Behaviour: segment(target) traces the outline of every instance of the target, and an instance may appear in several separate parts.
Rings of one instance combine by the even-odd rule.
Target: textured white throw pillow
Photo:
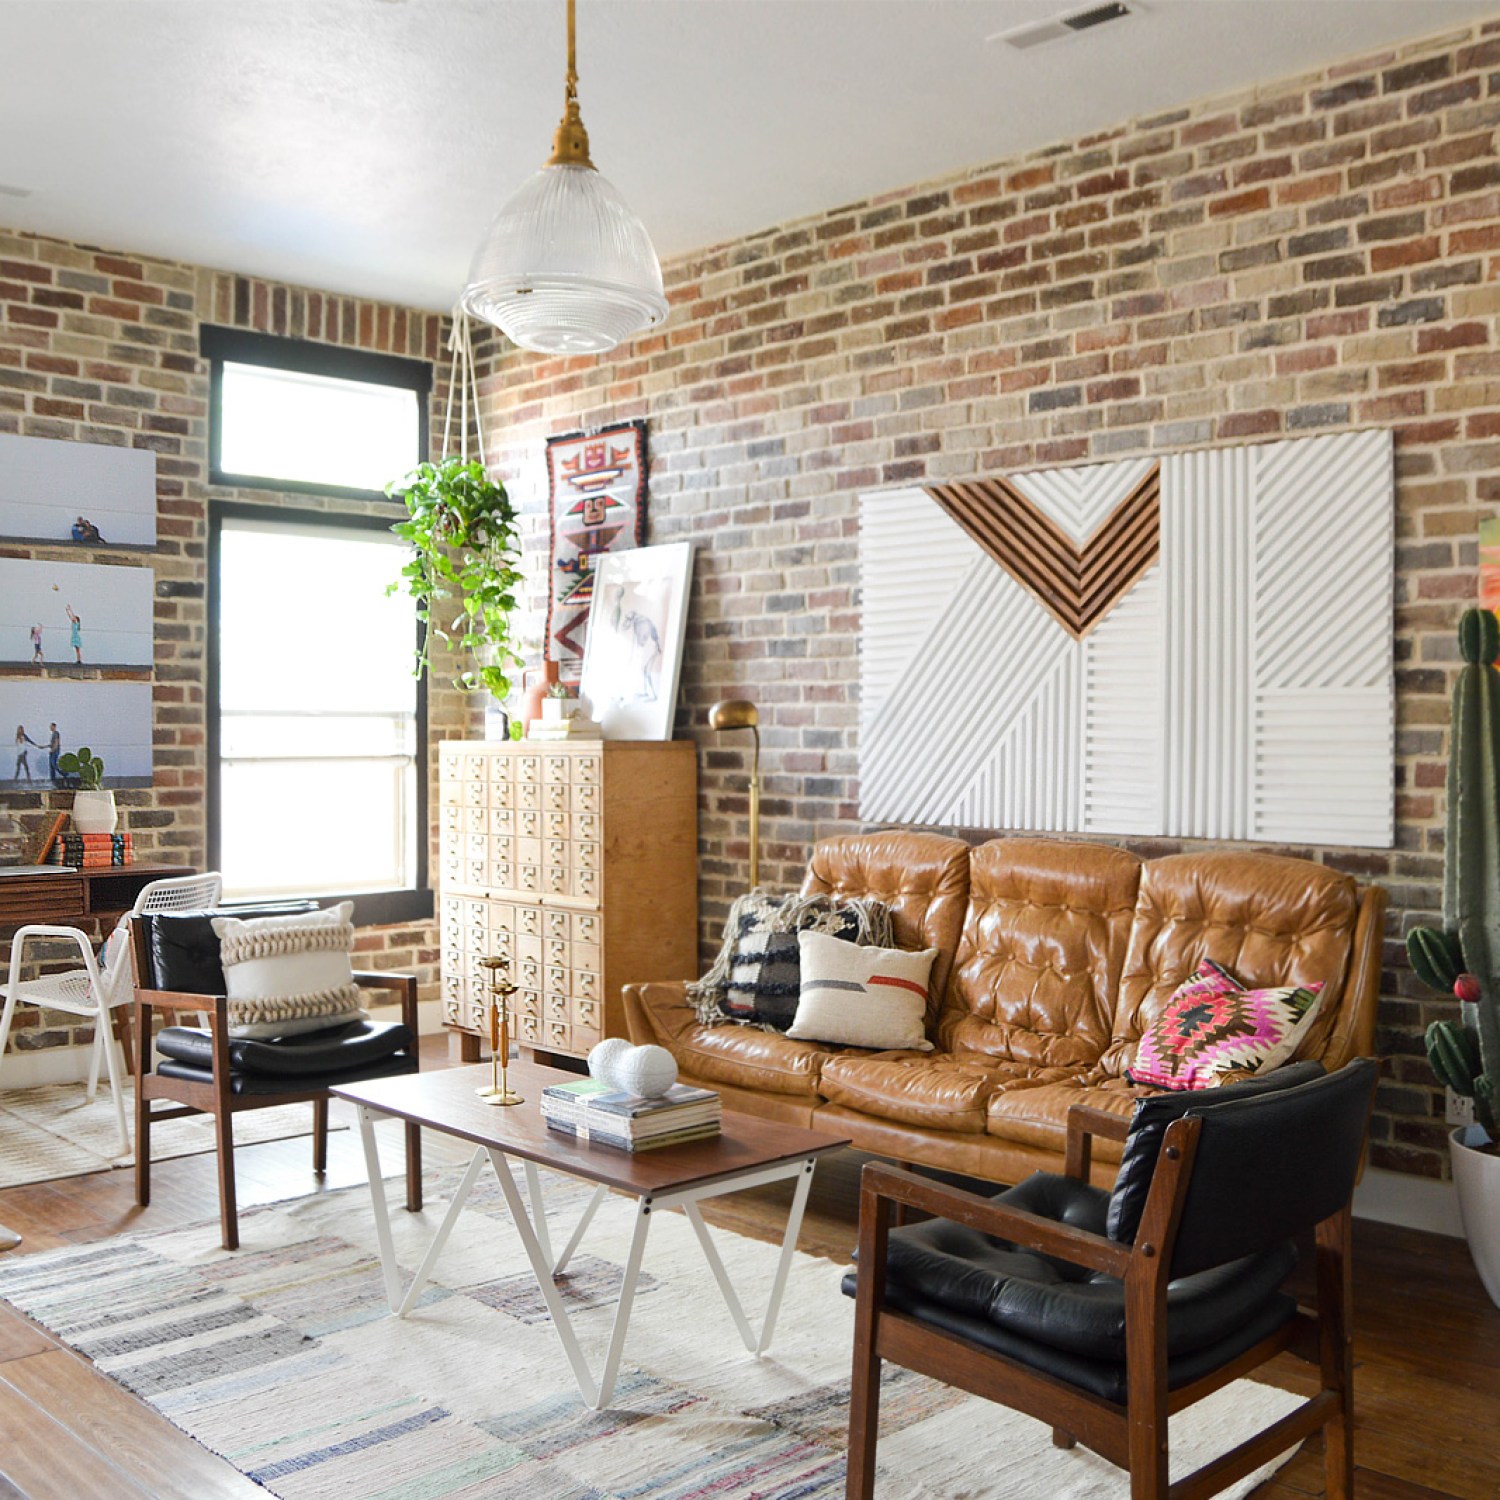
[[[365,1017],[352,975],[353,903],[346,901],[324,911],[247,919],[215,918],[212,925],[220,940],[231,1036],[238,1038],[277,1037],[323,1029]]]
[[[924,1031],[930,972],[938,949],[911,951],[862,946],[821,934],[805,931],[799,934],[801,982],[795,1021],[786,1033],[790,1038],[878,1049],[932,1050]]]

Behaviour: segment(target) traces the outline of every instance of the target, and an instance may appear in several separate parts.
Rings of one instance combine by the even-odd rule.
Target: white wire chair
[[[132,916],[150,913],[200,910],[218,905],[222,892],[222,876],[215,873],[158,879],[143,886],[133,907],[115,930],[120,935],[108,945],[108,963],[101,969],[86,934],[71,926],[25,925],[13,934],[4,1008],[0,1015],[0,1084],[14,1012],[19,1004],[95,1020],[86,1098],[94,1100],[102,1062],[108,1076],[122,1155],[130,1153],[130,1142],[122,1094],[123,1065],[108,1012],[132,999],[130,948],[122,930]],[[22,979],[28,945],[40,940],[72,942],[81,954],[83,968]]]

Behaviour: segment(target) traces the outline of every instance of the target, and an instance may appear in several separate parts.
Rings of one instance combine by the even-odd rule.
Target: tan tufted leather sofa
[[[804,1042],[749,1027],[700,1024],[680,982],[625,986],[624,1002],[633,1041],[661,1043],[676,1055],[683,1080],[719,1090],[727,1107],[763,1117],[836,1130],[869,1152],[1000,1182],[1016,1183],[1034,1170],[1061,1170],[1067,1108],[1081,1101],[1126,1116],[1143,1090],[1124,1080],[1138,1038],[1174,990],[1207,956],[1256,986],[1324,981],[1324,1001],[1318,1021],[1297,1054],[1333,1069],[1373,1049],[1386,892],[1311,861],[1255,852],[1209,851],[1145,860],[1115,847],[1059,839],[1003,838],[975,847],[932,833],[889,831],[829,838],[814,849],[802,891],[875,897],[891,905],[899,947],[937,947],[927,1027],[935,1052],[876,1052]],[[1108,1186],[1119,1158],[1119,1144],[1096,1138],[1094,1178]]]

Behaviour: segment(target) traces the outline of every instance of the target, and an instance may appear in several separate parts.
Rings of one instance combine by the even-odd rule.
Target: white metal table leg
[[[589,1370],[570,1317],[553,1279],[553,1270],[529,1216],[519,1188],[504,1153],[490,1149],[489,1156],[529,1260],[535,1278],[585,1404],[592,1410],[603,1409],[612,1393],[618,1371],[649,1227],[651,1200],[640,1200],[603,1372],[597,1386]]]
[[[372,1114],[367,1106],[359,1106],[358,1116],[375,1220],[377,1243],[379,1248],[388,1302],[393,1313],[399,1310],[402,1299],[399,1267],[396,1258]]]
[[[553,1276],[561,1275],[565,1270],[588,1228],[600,1204],[605,1198],[607,1189],[601,1184],[594,1191],[562,1253],[553,1266]]]
[[[592,1409],[599,1409],[596,1387],[573,1330],[569,1316],[552,1278],[552,1272],[532,1226],[524,1201],[503,1152],[489,1148],[488,1155],[531,1266],[532,1271],[585,1403]]]
[[[773,1337],[787,1279],[799,1234],[816,1162],[814,1158],[808,1158],[798,1179],[760,1337],[753,1350],[758,1356],[767,1350]]]
[[[526,1160],[523,1164],[531,1206],[531,1216],[534,1229],[547,1261],[551,1264],[553,1260],[544,1199],[542,1192],[538,1168],[534,1162]]]
[[[635,1226],[619,1295],[619,1300],[596,1402],[590,1404],[597,1410],[607,1406],[615,1384],[636,1289],[651,1217],[651,1200],[642,1198],[638,1203]]]
[[[772,1340],[804,1212],[816,1159],[809,1158],[793,1168],[798,1178],[766,1310],[758,1337],[752,1329],[736,1291],[698,1208],[698,1199],[721,1195],[715,1192],[688,1194],[672,1201],[680,1202],[697,1235],[707,1261],[747,1350],[758,1355],[764,1353]],[[783,1169],[778,1175],[781,1180],[791,1174]]]
[[[757,1338],[752,1330],[736,1292],[695,1201],[686,1201],[682,1207],[696,1233],[708,1264],[738,1330],[745,1348],[752,1352],[756,1352]]]
[[[483,1148],[476,1148],[437,1231],[416,1272],[413,1280],[395,1311],[398,1317],[405,1317],[415,1304],[428,1282],[432,1272],[488,1155]]]

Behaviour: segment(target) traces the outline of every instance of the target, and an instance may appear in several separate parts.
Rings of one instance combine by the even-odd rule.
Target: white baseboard
[[[1367,1169],[1354,1197],[1354,1214],[1358,1217],[1458,1238],[1464,1235],[1454,1184],[1413,1175],[1372,1168]]]
[[[91,1046],[62,1046],[32,1051],[19,1051],[9,1048],[0,1064],[0,1084],[5,1088],[26,1088],[54,1084],[86,1081],[90,1059]],[[107,1079],[101,1076],[101,1086],[107,1087]]]

